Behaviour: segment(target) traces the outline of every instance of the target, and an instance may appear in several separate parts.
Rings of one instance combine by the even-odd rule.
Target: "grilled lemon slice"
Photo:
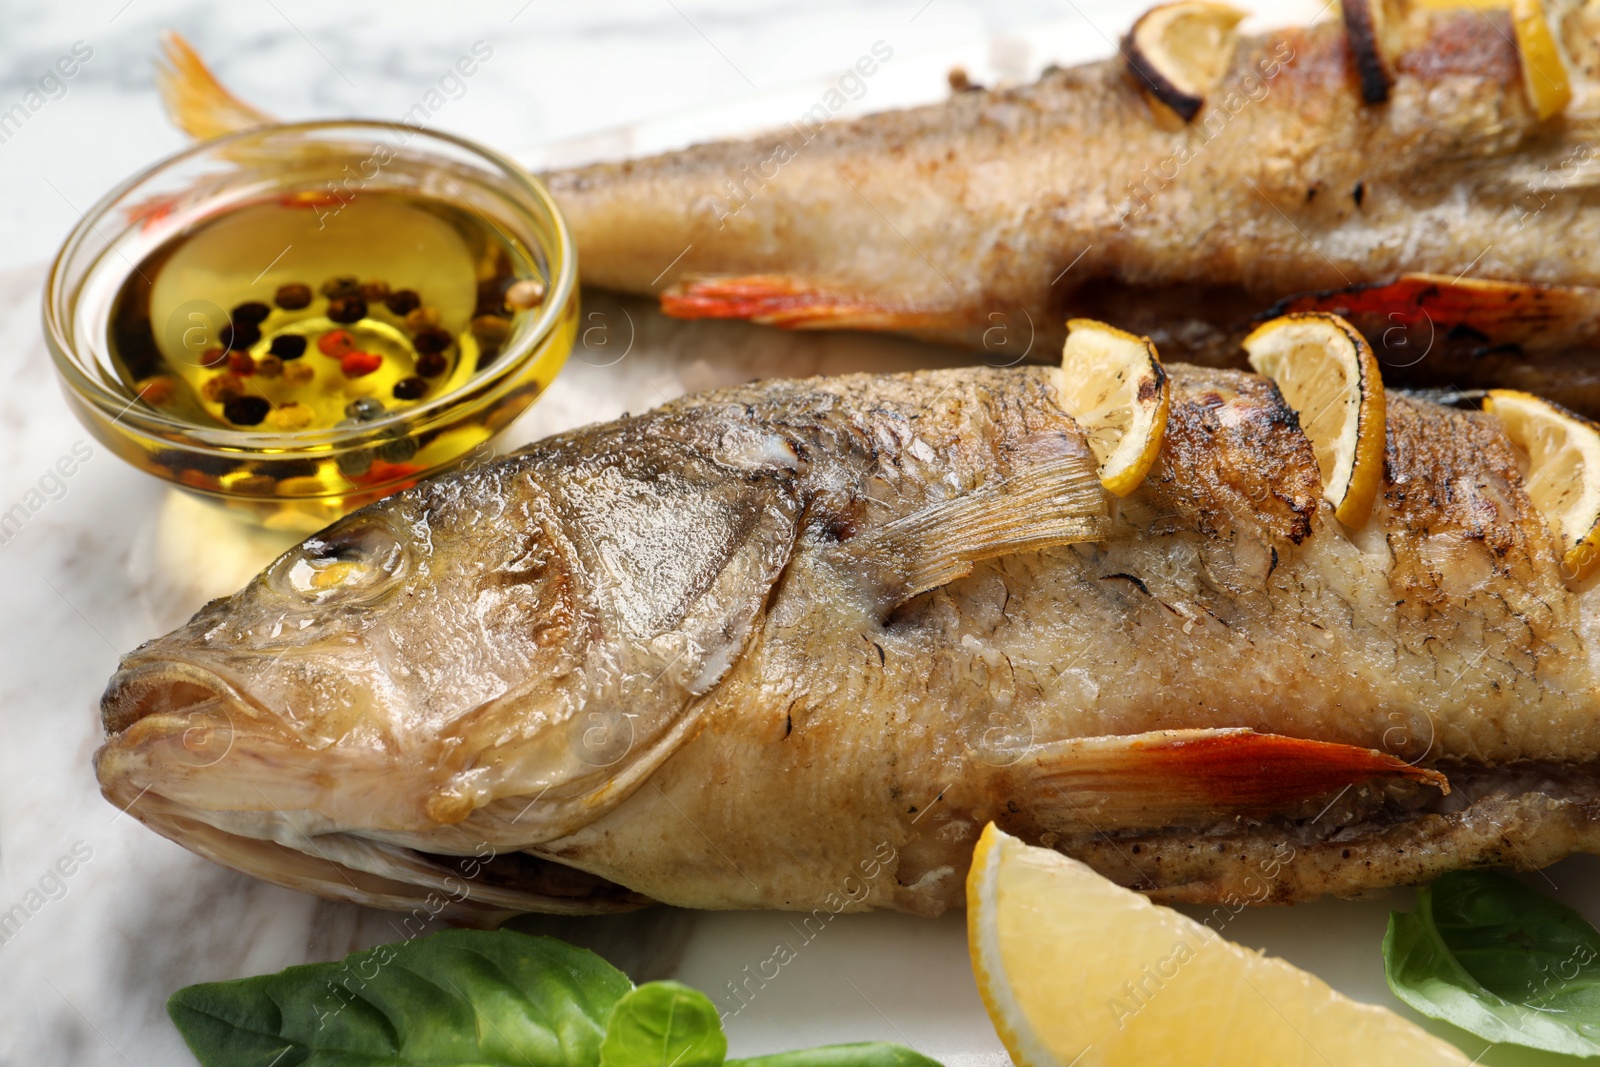
[[[1573,95],[1564,58],[1556,37],[1552,30],[1541,0],[1511,0],[1510,7],[1526,90],[1538,116],[1542,120],[1561,113],[1571,101]]]
[[[1235,27],[1247,14],[1231,5],[1205,0],[1182,0],[1154,7],[1136,21],[1124,42],[1124,52],[1129,66],[1151,95],[1186,121],[1192,121],[1203,105],[1205,95],[1227,71],[1236,43]]]
[[[1365,524],[1382,481],[1385,443],[1385,409],[1383,385],[1376,357],[1360,333],[1338,316],[1322,313],[1297,313],[1274,319],[1257,328],[1243,342],[1252,368],[1275,381],[1289,406],[1299,414],[1301,427],[1311,441],[1322,478],[1325,498],[1334,505],[1336,517],[1346,525],[1356,529]]]
[[[969,944],[980,996],[1010,1056],[1021,1067],[1143,1067],[1154,1064],[1222,1064],[1239,1067],[1308,1063],[1337,1065],[1406,1064],[1410,1067],[1466,1067],[1468,1060],[1458,1050],[1384,1008],[1353,1002],[1302,970],[1227,941],[1200,923],[1107,880],[1083,864],[1046,849],[1029,846],[989,825],[978,842],[967,884]]]
[[[1158,455],[1170,408],[1170,386],[1152,342],[1094,320],[1076,319],[1069,321],[1058,392],[1062,406],[1084,430],[1099,465],[1098,475],[1105,490],[1124,497],[1140,485]]]
[[[1484,410],[1496,416],[1528,465],[1525,488],[1533,504],[1558,537],[1568,578],[1578,582],[1592,574],[1600,563],[1600,426],[1544,399],[1515,390],[1491,390],[1484,401]]]

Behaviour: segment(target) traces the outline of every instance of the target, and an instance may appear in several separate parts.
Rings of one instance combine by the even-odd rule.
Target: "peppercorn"
[[[354,323],[366,317],[368,310],[366,301],[359,295],[338,296],[330,300],[326,316],[334,322],[345,323]]]
[[[224,371],[207,380],[201,387],[201,395],[207,401],[215,403],[225,403],[244,394],[244,382],[240,377],[228,371]]]
[[[440,315],[437,309],[432,307],[418,307],[404,315],[403,324],[408,331],[415,334],[431,327],[439,326]]]
[[[247,322],[259,324],[271,314],[271,308],[264,303],[253,301],[242,303],[234,308],[230,313],[231,320],[235,322]]]
[[[274,297],[274,303],[280,308],[287,310],[298,310],[306,308],[312,302],[313,294],[309,286],[299,283],[289,283],[279,287],[276,291]]]
[[[397,399],[406,401],[419,399],[426,395],[429,387],[427,382],[423,378],[414,376],[401,379],[394,384],[391,394]]]
[[[413,458],[418,450],[418,445],[414,438],[403,437],[390,440],[385,442],[377,448],[378,458],[390,463],[403,463]]]
[[[230,353],[227,361],[229,370],[241,377],[247,377],[253,375],[256,371],[256,363],[252,356],[246,351],[239,350]]]
[[[449,361],[444,354],[436,352],[423,352],[418,355],[415,366],[418,373],[425,377],[435,377],[443,373],[448,369]]]
[[[205,368],[212,368],[217,367],[226,362],[228,355],[228,351],[220,347],[213,347],[205,351],[199,358],[199,365]]]
[[[276,379],[282,375],[284,367],[283,360],[276,355],[266,354],[255,361],[255,371],[261,377],[267,379]]]
[[[258,342],[262,335],[258,324],[251,322],[230,322],[219,330],[218,338],[223,347],[230,350],[247,348]]]
[[[381,366],[383,361],[382,356],[376,353],[361,351],[356,351],[347,354],[341,358],[341,370],[346,378],[358,378],[377,370]]]
[[[282,360],[289,361],[301,358],[304,354],[307,347],[307,338],[302,334],[285,334],[275,335],[269,346],[270,353]]]
[[[391,313],[403,317],[421,305],[421,300],[418,293],[410,289],[401,289],[390,293],[384,300],[385,305]]]
[[[470,328],[473,335],[483,346],[498,347],[510,333],[510,321],[503,317],[492,315],[480,315],[471,321]]]
[[[375,280],[364,283],[361,287],[361,296],[370,303],[382,302],[389,296],[391,291],[388,283],[381,280]]]
[[[324,281],[319,288],[320,293],[331,300],[360,295],[361,289],[359,280],[352,276],[337,276]]]
[[[174,383],[171,377],[165,375],[150,378],[139,384],[137,388],[137,396],[148,404],[159,406],[166,403],[172,398],[174,391]]]
[[[383,414],[385,410],[382,402],[372,397],[358,397],[350,402],[345,409],[346,417],[360,421],[367,421],[378,417]]]
[[[270,403],[263,396],[237,396],[225,402],[223,408],[223,414],[228,421],[237,425],[250,426],[259,424],[267,415],[271,409]]]
[[[317,342],[317,347],[322,354],[334,358],[340,358],[356,350],[354,338],[347,330],[337,329],[321,335]]]
[[[309,405],[298,402],[290,402],[274,409],[267,417],[267,422],[275,428],[285,430],[296,430],[308,427],[314,420],[315,412]]]
[[[516,282],[506,291],[504,301],[507,306],[514,310],[528,310],[539,306],[544,302],[547,292],[546,284],[539,278],[528,278]]]
[[[349,478],[358,478],[367,474],[371,467],[373,458],[372,453],[366,450],[358,450],[337,456],[336,463],[338,469]],[[343,428],[354,423],[341,422],[338,427]]]
[[[477,288],[475,309],[474,314],[502,314],[505,310],[504,299],[509,279],[503,275],[479,281]]]
[[[428,327],[414,334],[413,345],[419,353],[441,353],[448,349],[453,342],[453,336],[447,331],[438,327]]]
[[[296,387],[303,386],[311,383],[316,375],[314,368],[310,364],[297,362],[284,365],[282,378],[286,384]]]

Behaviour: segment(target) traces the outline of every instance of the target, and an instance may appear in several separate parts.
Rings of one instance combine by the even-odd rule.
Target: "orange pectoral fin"
[[[663,314],[680,319],[737,319],[792,329],[903,329],[930,328],[944,324],[948,316],[940,311],[892,305],[868,296],[847,293],[797,277],[785,275],[688,275],[662,293],[660,304]]]
[[[1350,317],[1375,345],[1380,343],[1382,332],[1395,328],[1423,327],[1443,339],[1475,341],[1485,345],[1515,344],[1535,348],[1550,348],[1595,341],[1600,332],[1595,323],[1600,314],[1600,289],[1409,273],[1392,281],[1300,294],[1281,301],[1262,316],[1262,320],[1291,312],[1324,311]]]
[[[1442,773],[1403,762],[1392,755],[1357,746],[1300,739],[1243,729],[1201,729],[1076,739],[1037,750],[1028,761],[1034,801],[1046,821],[1071,829],[1108,831],[1197,825],[1229,817],[1266,815],[1371,780],[1402,779],[1433,785],[1448,794],[1449,784]]]

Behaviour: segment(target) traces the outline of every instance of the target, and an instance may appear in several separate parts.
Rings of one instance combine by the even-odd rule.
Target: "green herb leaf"
[[[1385,975],[1396,996],[1423,1014],[1452,1024],[1487,1040],[1582,1056],[1600,1055],[1600,934],[1581,915],[1500,873],[1450,872],[1419,893],[1415,913],[1392,913],[1384,943]]]
[[[600,1051],[600,1067],[722,1067],[728,1046],[715,1005],[702,993],[676,982],[658,981],[639,986],[616,1003]]]
[[[752,1058],[728,1061],[725,1067],[942,1067],[938,1062],[902,1045],[886,1043],[856,1043],[825,1046],[808,1050],[783,1053]]]
[[[560,941],[503,930],[493,932],[457,930],[353,954],[341,962],[292,967],[273,975],[185,987],[168,1001],[168,1012],[203,1067],[509,1067],[587,1067],[598,1063],[606,1019],[632,986],[628,978],[596,955]]]

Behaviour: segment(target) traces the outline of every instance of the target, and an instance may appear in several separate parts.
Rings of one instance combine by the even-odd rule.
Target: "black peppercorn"
[[[361,295],[370,303],[382,302],[391,295],[390,284],[381,280],[375,280],[364,283],[361,287]]]
[[[318,288],[322,295],[331,299],[354,296],[359,296],[361,292],[361,286],[359,280],[352,276],[341,276],[328,279]]]
[[[366,301],[358,295],[350,296],[333,297],[329,303],[327,315],[331,321],[347,324],[356,322],[366,317],[368,310]]]
[[[307,347],[307,337],[297,334],[280,334],[271,341],[269,348],[270,353],[283,360],[290,361],[301,358],[304,354]]]
[[[504,314],[506,310],[504,300],[506,290],[511,282],[510,277],[501,275],[478,282],[474,315],[497,315]]]
[[[385,305],[391,313],[401,317],[421,306],[421,299],[418,293],[410,289],[402,289],[390,293],[384,300]]]
[[[271,313],[271,307],[261,302],[252,301],[243,303],[233,308],[229,316],[234,323],[246,322],[258,324],[266,319]]]
[[[271,405],[264,397],[248,395],[236,397],[225,402],[222,412],[228,421],[237,425],[250,426],[260,424],[270,411]]]
[[[438,352],[425,352],[418,355],[416,362],[416,368],[419,374],[426,377],[435,377],[445,372],[448,368],[449,362],[446,356]]]
[[[441,353],[448,349],[453,342],[454,338],[448,331],[438,327],[427,327],[417,332],[413,338],[413,345],[419,353]]]
[[[274,303],[279,307],[286,310],[299,310],[309,306],[313,298],[313,294],[309,286],[299,283],[288,283],[278,288],[274,297]]]
[[[422,398],[428,392],[428,384],[422,377],[409,377],[398,380],[393,387],[392,393],[395,398],[401,400],[414,400]]]
[[[262,335],[258,324],[251,322],[228,322],[219,330],[219,341],[226,350],[231,350],[248,348],[258,342]]]

